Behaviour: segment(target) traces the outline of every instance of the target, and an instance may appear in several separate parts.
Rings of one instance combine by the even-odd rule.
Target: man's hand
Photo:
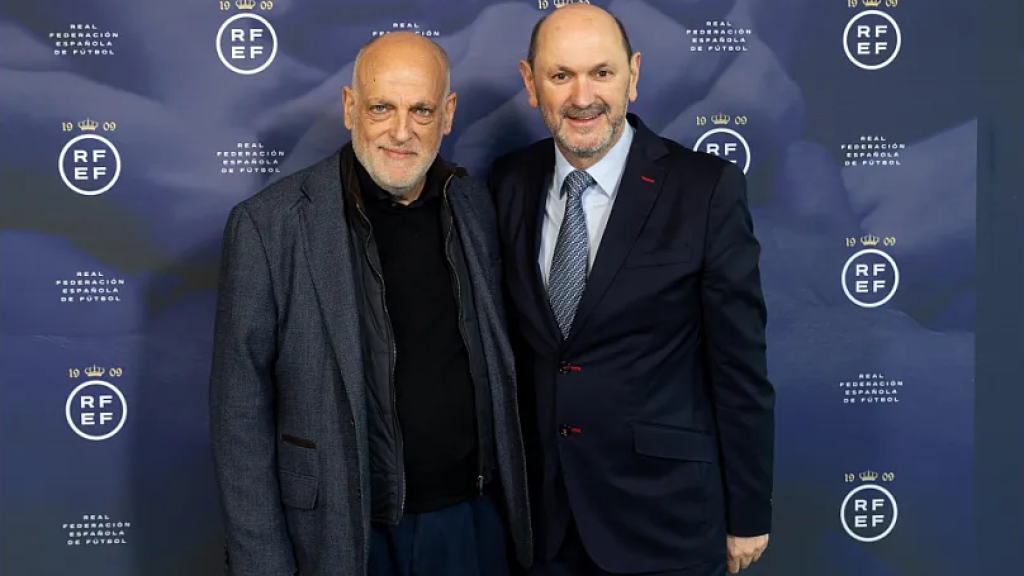
[[[758,560],[761,555],[768,545],[769,534],[753,537],[736,537],[731,535],[727,537],[727,566],[730,574],[736,574],[741,570],[746,568],[752,563]]]

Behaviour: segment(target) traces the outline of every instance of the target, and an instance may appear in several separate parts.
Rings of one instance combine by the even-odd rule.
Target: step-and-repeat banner
[[[1,0],[0,22],[0,573],[29,576],[214,575],[222,570],[222,533],[208,441],[207,389],[220,236],[230,207],[273,181],[332,152],[347,139],[340,100],[359,46],[376,36],[407,29],[434,39],[449,52],[460,107],[441,152],[481,177],[498,154],[549,135],[528,102],[517,69],[536,19],[569,0],[177,0],[166,2]],[[636,113],[665,137],[738,163],[749,178],[769,310],[769,372],[778,390],[776,522],[769,550],[750,574],[868,576],[960,576],[973,573],[972,472],[976,114],[973,4],[959,0],[593,0],[620,17],[643,56]]]

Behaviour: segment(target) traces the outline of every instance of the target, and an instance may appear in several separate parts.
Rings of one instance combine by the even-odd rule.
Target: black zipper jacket
[[[360,299],[367,391],[371,486],[371,521],[397,524],[405,511],[406,495],[406,478],[404,466],[403,437],[396,408],[395,365],[397,351],[385,295],[387,291],[371,222],[366,213],[363,195],[355,169],[355,157],[349,144],[342,150],[341,165],[352,242],[358,256],[353,263],[356,285],[363,288]],[[459,314],[459,329],[468,354],[476,411],[478,453],[477,457],[476,486],[481,495],[491,481],[495,464],[492,408],[486,362],[482,349],[476,310],[470,288],[470,281],[460,240],[455,228],[454,217],[447,195],[449,187],[466,175],[464,170],[444,164],[445,174],[442,196],[442,224],[445,241],[446,260],[453,278]]]

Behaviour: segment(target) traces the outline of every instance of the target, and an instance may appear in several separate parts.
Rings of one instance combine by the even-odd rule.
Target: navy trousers
[[[508,576],[507,531],[497,509],[494,496],[486,494],[473,500],[428,513],[406,514],[397,526],[373,524],[368,576]]]

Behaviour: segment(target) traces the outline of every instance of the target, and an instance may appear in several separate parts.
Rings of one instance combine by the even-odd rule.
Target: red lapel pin
[[[652,178],[645,176],[641,176],[641,179],[646,182],[650,183],[654,183],[655,182]]]

